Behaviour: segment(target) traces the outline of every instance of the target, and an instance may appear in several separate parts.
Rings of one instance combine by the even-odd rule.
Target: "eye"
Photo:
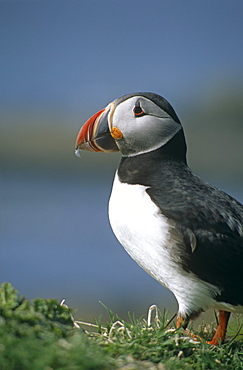
[[[135,116],[136,117],[140,117],[145,115],[145,113],[141,107],[139,102],[138,101],[135,105],[134,110],[133,108],[133,112]]]

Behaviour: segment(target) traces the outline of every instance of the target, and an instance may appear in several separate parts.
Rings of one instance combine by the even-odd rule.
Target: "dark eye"
[[[136,103],[136,104],[133,110],[135,117],[140,117],[145,115],[145,113],[141,107],[139,103]]]

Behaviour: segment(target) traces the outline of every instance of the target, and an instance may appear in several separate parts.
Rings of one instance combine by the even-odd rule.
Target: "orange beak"
[[[107,108],[103,109],[96,113],[90,118],[89,118],[81,128],[77,136],[75,147],[75,154],[80,157],[80,151],[82,150],[91,151],[95,151],[99,152],[99,151],[111,153],[112,152],[116,152],[119,150],[117,146],[113,137],[111,136],[109,126],[109,120],[108,122],[110,110],[109,105]]]

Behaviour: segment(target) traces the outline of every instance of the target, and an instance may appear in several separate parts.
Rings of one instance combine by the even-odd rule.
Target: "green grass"
[[[159,313],[156,306],[151,306],[147,318],[136,319],[130,316],[130,322],[125,322],[116,315],[106,308],[109,314],[109,322],[104,326],[98,321],[93,324],[74,322],[71,309],[55,300],[36,299],[31,301],[19,296],[16,290],[8,283],[3,283],[0,289],[0,370],[39,370],[66,369],[70,370],[83,369],[121,369],[125,370],[140,369],[162,370],[167,369],[231,369],[238,370],[243,369],[243,339],[235,331],[235,336],[227,343],[217,347],[213,347],[206,344],[205,340],[212,336],[212,326],[202,326],[198,333],[205,338],[196,342],[182,330],[174,330],[174,324],[167,312]]]

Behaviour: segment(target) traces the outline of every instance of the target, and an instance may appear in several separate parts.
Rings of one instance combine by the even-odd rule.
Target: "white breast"
[[[166,283],[161,275],[161,265],[166,255],[165,247],[169,239],[169,229],[166,218],[160,214],[158,207],[151,201],[149,196],[146,192],[147,187],[140,185],[130,185],[121,183],[116,175],[109,204],[109,216],[111,225],[114,232],[119,241],[135,261],[150,274],[158,280],[158,276],[162,283]]]
[[[196,278],[192,273],[186,272],[182,269],[172,256],[176,241],[172,239],[170,231],[173,226],[166,217],[162,215],[159,209],[146,192],[147,187],[140,185],[132,185],[121,183],[116,174],[114,182],[109,204],[109,216],[112,229],[119,241],[134,260],[147,272],[159,282],[170,289],[175,295],[179,304],[179,311],[183,314],[192,311],[198,307],[207,309],[206,308],[212,305],[211,293],[216,293],[217,288]]]

